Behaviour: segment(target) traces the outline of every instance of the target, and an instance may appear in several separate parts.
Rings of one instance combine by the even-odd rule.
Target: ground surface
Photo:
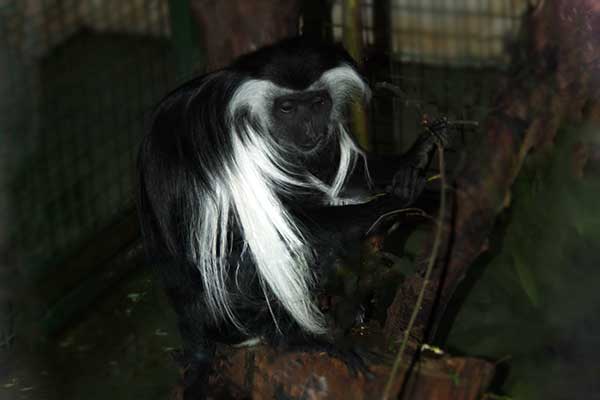
[[[148,271],[138,271],[99,301],[98,306],[78,322],[53,338],[33,349],[20,345],[9,355],[0,356],[0,400],[34,399],[39,400],[71,400],[80,399],[93,400],[166,399],[177,378],[177,371],[170,359],[169,352],[177,343],[178,338],[172,313],[158,286]]]

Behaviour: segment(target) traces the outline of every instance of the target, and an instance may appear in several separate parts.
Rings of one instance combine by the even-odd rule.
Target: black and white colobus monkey
[[[349,55],[340,47],[316,43],[295,37],[241,57],[228,67],[192,80],[167,95],[155,109],[139,155],[140,183],[140,214],[145,244],[150,262],[157,267],[178,315],[185,359],[188,364],[186,383],[189,396],[198,395],[206,381],[216,342],[237,343],[255,337],[278,342],[294,336],[327,337],[325,318],[314,301],[321,277],[349,247],[355,247],[370,226],[384,213],[408,205],[422,190],[425,179],[423,171],[437,140],[433,135],[422,136],[406,156],[391,161],[369,160],[347,130],[347,105],[353,101],[367,102],[371,92]],[[378,186],[390,193],[368,202]]]

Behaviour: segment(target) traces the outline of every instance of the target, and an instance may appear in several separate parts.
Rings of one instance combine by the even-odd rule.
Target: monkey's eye
[[[294,103],[290,101],[283,101],[279,106],[279,110],[283,113],[290,113],[294,111],[295,107]]]
[[[324,103],[325,101],[325,97],[321,96],[318,96],[314,98],[312,102],[313,105],[319,105]]]

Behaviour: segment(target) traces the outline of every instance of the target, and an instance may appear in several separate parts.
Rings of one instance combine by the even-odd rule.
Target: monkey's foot
[[[181,377],[180,384],[182,388],[182,400],[201,400],[207,398],[208,383],[208,379],[211,372],[211,363],[201,355],[190,356],[181,350],[176,350],[171,352],[171,356],[181,371]]]

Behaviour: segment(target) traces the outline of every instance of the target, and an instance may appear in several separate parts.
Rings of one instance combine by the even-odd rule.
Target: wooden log
[[[370,400],[380,398],[390,373],[391,368],[389,360],[381,360],[368,363],[370,375],[354,371],[342,361],[323,352],[291,352],[279,353],[271,347],[259,346],[252,348],[223,348],[219,350],[214,374],[211,378],[210,398],[219,399],[251,399],[255,400],[281,398],[286,399]],[[443,354],[430,353],[422,355],[412,368],[407,362],[402,366],[401,372],[395,381],[392,392],[394,398],[407,399],[466,400],[479,399],[492,380],[495,368],[492,363],[480,359],[472,358],[454,357]],[[182,390],[179,386],[174,392],[173,399],[181,399]],[[408,375],[408,382],[403,382]]]

